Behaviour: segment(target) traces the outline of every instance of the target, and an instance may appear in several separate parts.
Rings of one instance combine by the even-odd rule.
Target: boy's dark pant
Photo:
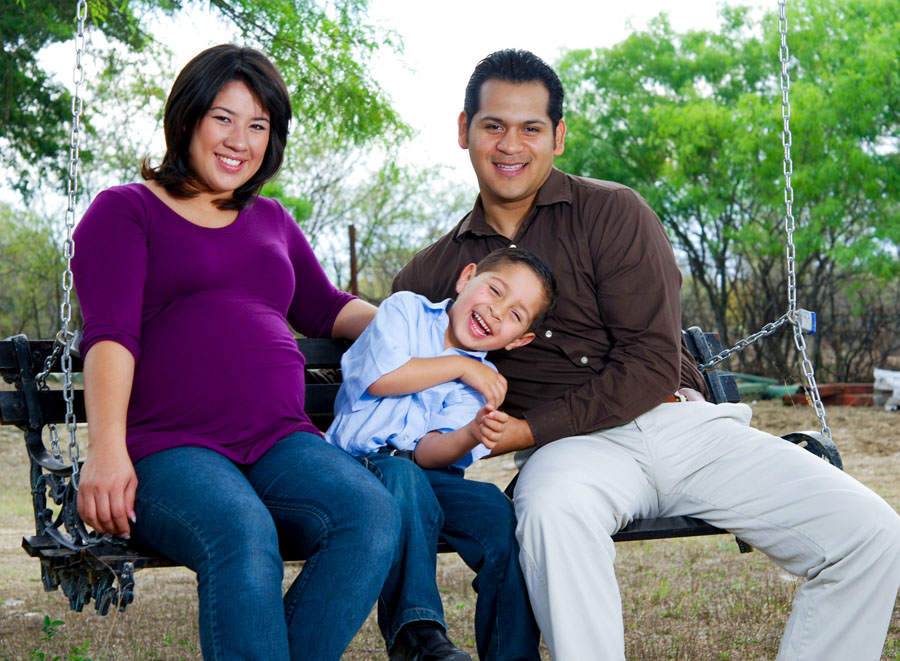
[[[401,534],[397,556],[377,603],[379,624],[389,650],[402,626],[413,621],[430,620],[446,626],[435,574],[438,535],[445,539],[476,574],[473,585],[477,593],[475,624],[476,641],[479,657],[485,661],[539,660],[539,633],[532,614],[518,559],[513,508],[504,494],[493,484],[464,479],[462,470],[453,468],[423,470],[408,459],[380,454],[371,454],[360,459],[382,482],[396,498],[401,514]]]

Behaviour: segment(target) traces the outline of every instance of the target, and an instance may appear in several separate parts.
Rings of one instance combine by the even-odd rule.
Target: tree
[[[294,133],[307,141],[320,139],[362,146],[386,133],[404,133],[408,131],[366,68],[377,48],[394,45],[394,37],[364,23],[367,0],[341,0],[321,4],[313,0],[209,0],[208,6],[229,26],[224,41],[239,33],[243,42],[261,48],[276,61],[290,89],[295,112]],[[27,198],[35,193],[39,181],[46,186],[47,176],[67,168],[67,134],[71,118],[71,101],[67,92],[38,66],[38,53],[50,43],[72,39],[75,1],[63,3],[58,0],[3,0],[0,31],[4,49],[0,63],[3,110],[0,115],[0,162],[9,172],[10,185]],[[90,0],[89,19],[105,38],[93,40],[104,68],[96,78],[110,80],[111,71],[121,73],[122,51],[155,56],[153,48],[159,45],[147,26],[162,15],[171,15],[206,3],[174,0]],[[87,112],[85,118],[87,131],[97,130],[93,116]],[[90,163],[93,155],[87,147],[82,156]],[[158,90],[145,90],[147,94],[158,97]]]
[[[406,167],[398,164],[394,151],[387,152],[378,167],[361,168],[355,171],[353,165],[360,162],[361,155],[345,151],[318,153],[311,157],[305,152],[310,167],[303,178],[297,176],[298,168],[286,168],[294,174],[266,186],[262,193],[278,198],[291,212],[306,234],[323,264],[338,287],[347,288],[350,283],[350,274],[348,229],[351,225],[355,228],[359,294],[364,298],[377,303],[388,295],[394,277],[416,252],[446,232],[465,212],[471,204],[471,192],[446,183],[439,168]]]
[[[0,289],[0,326],[3,336],[24,333],[32,337],[53,337],[59,327],[59,313],[62,295],[61,284],[64,261],[50,222],[45,218],[33,213],[16,211],[6,204],[0,204],[0,281],[3,285]]]
[[[706,309],[725,342],[755,331],[787,310],[782,229],[785,207],[778,24],[774,14],[764,18],[761,31],[746,8],[726,7],[721,10],[722,29],[675,34],[664,15],[613,48],[567,52],[558,67],[568,93],[566,152],[557,162],[569,172],[622,182],[638,190],[658,213],[690,272],[685,291],[695,309]],[[817,310],[826,330],[835,292],[848,291],[861,278],[890,282],[900,274],[897,257],[900,240],[900,160],[896,138],[900,124],[900,5],[884,0],[802,0],[789,6],[790,33],[791,114],[796,260],[800,305]],[[788,335],[743,359],[745,369],[758,369],[792,359],[792,343]]]

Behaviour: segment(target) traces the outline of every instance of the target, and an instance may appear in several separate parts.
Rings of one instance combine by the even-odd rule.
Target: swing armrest
[[[838,449],[834,442],[819,431],[814,431],[809,430],[789,433],[780,437],[799,446],[810,452],[816,456],[828,462],[837,468],[843,470],[842,460]]]

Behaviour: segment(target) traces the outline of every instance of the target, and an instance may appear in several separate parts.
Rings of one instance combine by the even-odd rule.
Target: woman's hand
[[[478,390],[486,399],[488,405],[495,409],[499,407],[505,398],[507,387],[507,381],[503,376],[483,363],[467,358],[464,364],[464,370],[459,378],[466,384]]]
[[[130,537],[130,523],[135,521],[134,503],[138,480],[124,442],[103,444],[102,449],[89,449],[88,456],[80,472],[77,503],[82,520],[100,533],[117,535]]]

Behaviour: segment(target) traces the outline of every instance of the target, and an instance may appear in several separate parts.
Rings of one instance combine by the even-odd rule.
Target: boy
[[[498,409],[506,394],[506,381],[485,358],[486,351],[516,348],[528,344],[556,301],[556,284],[546,264],[530,252],[507,247],[463,268],[456,282],[457,299],[434,303],[410,292],[398,292],[383,302],[373,322],[342,358],[343,382],[335,404],[335,420],[326,435],[327,440],[357,457],[385,483],[399,501],[403,520],[400,558],[392,568],[379,599],[379,623],[392,659],[469,659],[446,638],[442,608],[435,577],[436,548],[439,532],[477,574],[474,584],[478,593],[475,622],[477,647],[481,659],[538,659],[539,634],[532,618],[517,557],[512,509],[496,486],[462,479],[464,467],[489,454],[509,417]],[[494,518],[489,528],[462,530],[444,517],[444,506],[454,503],[460,498],[489,509],[508,525],[497,526]],[[428,480],[431,488],[421,489],[421,480]]]

